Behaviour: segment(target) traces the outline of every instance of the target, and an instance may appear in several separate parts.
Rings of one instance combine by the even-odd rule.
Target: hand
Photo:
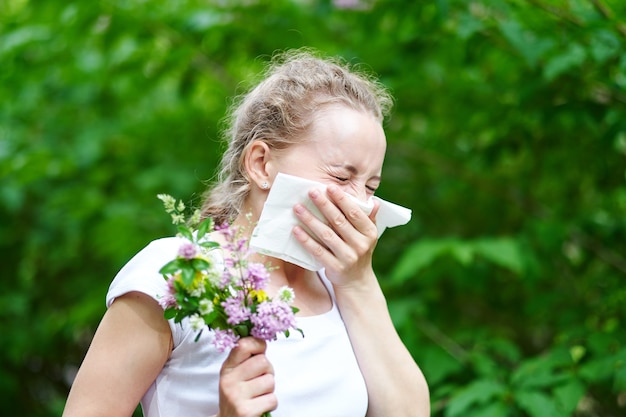
[[[326,194],[317,189],[311,190],[308,195],[327,220],[328,224],[321,221],[301,205],[295,205],[294,211],[301,222],[310,230],[311,234],[307,233],[303,228],[298,226],[294,227],[294,233],[299,242],[325,267],[327,276],[333,284],[341,286],[357,284],[361,280],[373,277],[372,256],[378,237],[375,219],[379,206],[378,201],[369,216],[337,186],[329,185]]]
[[[250,337],[238,340],[238,346],[233,349],[223,364],[220,372],[219,393],[219,410],[218,417],[258,417],[264,413],[273,410],[277,407],[277,399],[274,393],[274,372],[271,364],[265,355],[266,347],[266,341]]]

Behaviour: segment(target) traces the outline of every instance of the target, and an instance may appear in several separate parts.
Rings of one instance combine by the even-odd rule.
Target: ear
[[[266,190],[270,187],[271,183],[270,182],[273,178],[271,174],[270,161],[270,155],[272,151],[265,141],[256,140],[250,144],[247,151],[244,156],[244,166],[250,179],[251,185],[256,185],[259,189]]]

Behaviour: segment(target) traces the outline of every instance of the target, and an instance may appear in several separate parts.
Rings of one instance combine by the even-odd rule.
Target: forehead
[[[332,159],[336,159],[335,163],[343,163],[343,158],[349,161],[357,158],[365,159],[367,163],[382,166],[386,149],[386,138],[380,122],[370,113],[356,110],[340,105],[327,106],[316,113],[305,140],[320,151],[323,155]]]
[[[336,169],[343,169],[348,171],[352,174],[367,177],[380,176],[385,155],[386,145],[385,134],[378,120],[368,113],[354,110],[344,106],[330,106],[317,113],[311,125],[300,142],[287,148],[281,158],[283,167],[295,172],[305,173],[312,169],[318,172],[325,172]]]

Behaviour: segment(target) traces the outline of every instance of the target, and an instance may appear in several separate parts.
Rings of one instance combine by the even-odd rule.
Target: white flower
[[[159,199],[163,202],[164,206],[165,209],[167,213],[170,213],[175,210],[175,207],[176,201],[172,196],[165,194],[158,194],[157,197]]]
[[[192,314],[194,315],[189,316],[189,322],[193,330],[197,331],[201,329],[202,329],[205,324],[204,320],[201,316],[197,314]]]
[[[172,213],[171,215],[172,223],[176,225],[184,223],[185,221],[184,215],[180,214]]]
[[[197,288],[190,291],[189,293],[191,297],[193,297],[197,298],[201,297],[205,290],[203,286],[201,286]]]
[[[219,285],[221,282],[222,274],[217,272],[217,270],[213,269],[206,272],[206,277],[211,285],[215,287]]]
[[[201,218],[201,211],[198,209],[196,209],[192,215],[191,220],[190,218],[190,223],[195,225],[199,223]]]
[[[210,300],[206,299],[202,299],[199,303],[199,313],[204,316],[205,315],[209,314],[214,311],[214,306],[212,302]]]
[[[294,293],[293,289],[287,286],[283,286],[281,287],[280,287],[277,293],[279,299],[284,302],[288,304],[290,304],[294,301],[295,297],[295,293]]]

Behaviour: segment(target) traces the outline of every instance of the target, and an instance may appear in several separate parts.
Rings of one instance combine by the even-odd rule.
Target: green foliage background
[[[117,269],[150,240],[172,232],[155,195],[163,191],[197,204],[206,181],[212,177],[220,153],[219,128],[226,106],[275,50],[309,45],[376,71],[398,100],[386,127],[389,148],[380,196],[414,209],[410,225],[387,231],[378,246],[375,261],[397,328],[430,382],[433,416],[451,417],[526,416],[617,416],[626,414],[626,163],[626,4],[620,0],[540,0],[334,1],[103,0],[91,2],[4,0],[0,5],[0,253],[2,269],[0,296],[0,411],[7,416],[60,416],[70,382],[104,310],[104,295]],[[341,7],[354,2],[364,7]]]

